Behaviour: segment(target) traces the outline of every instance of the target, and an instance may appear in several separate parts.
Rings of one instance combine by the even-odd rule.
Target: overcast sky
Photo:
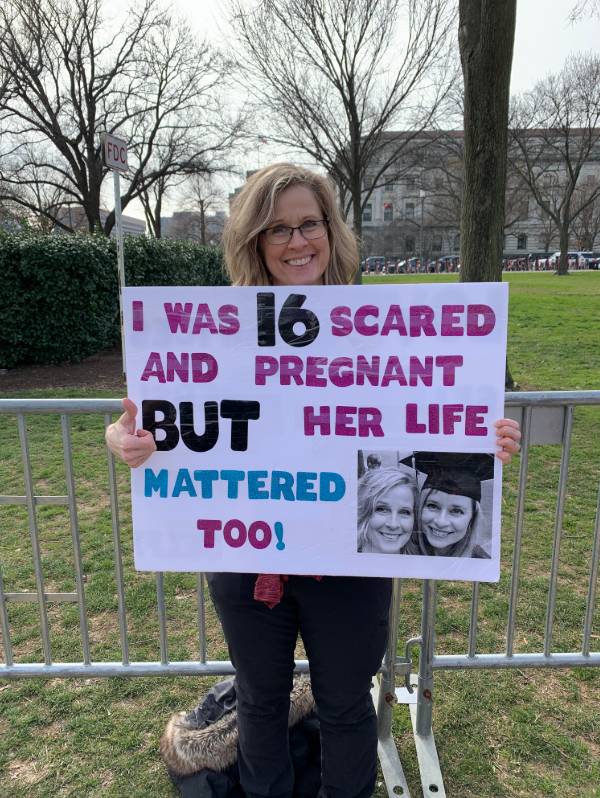
[[[587,18],[575,24],[568,21],[568,14],[576,0],[517,0],[517,17],[511,85],[511,94],[526,91],[547,74],[559,71],[570,54],[585,51],[600,51],[600,20],[596,18]],[[216,44],[224,39],[231,46],[232,40],[228,34],[229,26],[223,0],[170,0],[174,10],[187,19],[198,34]],[[257,147],[255,154],[250,154],[244,168],[250,168],[265,165],[270,159],[269,148]],[[125,212],[143,218],[141,208],[130,205]],[[232,187],[233,179],[225,184],[225,190]]]
[[[600,49],[600,20],[587,18],[574,25],[567,20],[568,14],[576,0],[517,0],[517,16],[511,90],[515,93],[528,89],[538,80],[550,72],[558,71],[570,53]],[[215,41],[220,34],[227,36],[228,26],[224,0],[172,0],[172,6],[188,19],[199,34]]]

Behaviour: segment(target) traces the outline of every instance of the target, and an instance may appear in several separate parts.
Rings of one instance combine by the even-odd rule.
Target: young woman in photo
[[[437,556],[490,559],[491,530],[489,521],[481,511],[481,483],[494,477],[493,455],[479,454],[416,452],[413,456],[414,468],[427,476],[421,488],[418,506],[418,532],[415,537],[416,549],[413,553]]]

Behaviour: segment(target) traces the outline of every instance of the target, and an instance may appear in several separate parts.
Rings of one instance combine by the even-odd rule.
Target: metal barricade
[[[600,491],[597,504],[580,651],[564,652],[553,651],[553,631],[558,571],[573,422],[574,408],[583,405],[600,405],[600,391],[557,392],[510,393],[506,395],[507,413],[520,420],[523,437],[519,476],[514,544],[504,651],[497,653],[477,653],[478,583],[473,583],[467,651],[462,654],[439,654],[435,653],[436,582],[424,580],[421,610],[421,633],[404,641],[404,656],[398,656],[401,582],[395,579],[390,618],[390,638],[374,696],[378,712],[379,756],[389,795],[411,798],[391,732],[393,704],[400,703],[409,705],[424,795],[445,796],[445,792],[432,729],[432,712],[435,669],[549,668],[600,665],[600,653],[590,650],[600,556]],[[120,661],[98,662],[91,658],[86,597],[72,455],[70,418],[76,414],[100,414],[108,426],[112,415],[122,411],[119,400],[74,399],[0,399],[0,414],[16,416],[24,475],[25,495],[0,496],[0,505],[26,506],[35,576],[35,592],[6,591],[0,563],[0,628],[4,661],[0,665],[0,679],[174,675],[222,675],[234,672],[229,660],[207,659],[204,576],[197,574],[198,659],[173,662],[169,656],[167,619],[163,573],[155,574],[159,633],[160,661],[131,661],[126,610],[126,595],[117,494],[116,470],[112,455],[108,454],[108,481],[121,657]],[[515,629],[529,454],[532,444],[560,444],[562,448],[545,623],[543,650],[538,653],[515,652]],[[43,505],[62,505],[68,508],[73,557],[75,590],[67,593],[46,592],[36,510]],[[66,495],[44,496],[35,494],[26,423],[28,414],[56,414],[60,416]],[[36,602],[38,607],[43,662],[15,663],[7,604],[11,602]],[[81,662],[55,662],[52,657],[48,605],[54,603],[77,603],[83,657]],[[412,652],[419,648],[419,674],[412,674]],[[307,660],[297,661],[298,671],[307,672]],[[404,679],[404,687],[395,686],[398,676]]]
[[[392,708],[395,703],[408,704],[424,795],[445,798],[445,790],[432,728],[434,671],[458,669],[557,668],[589,666],[600,667],[600,652],[590,650],[600,558],[600,484],[598,490],[584,615],[582,619],[581,651],[557,652],[552,650],[552,641],[558,569],[575,406],[600,404],[600,391],[507,393],[505,403],[508,416],[519,420],[523,437],[520,465],[505,650],[499,653],[483,654],[477,652],[477,613],[479,602],[479,583],[473,583],[467,653],[457,655],[435,654],[435,614],[437,587],[434,581],[424,580],[423,585],[421,635],[406,641],[404,657],[397,656],[400,603],[400,581],[396,582],[390,616],[390,639],[376,692],[379,736],[379,756],[389,796],[411,797],[391,732]],[[562,450],[554,524],[552,555],[546,612],[543,650],[538,653],[515,653],[515,628],[527,479],[530,447],[536,444],[559,444]],[[419,647],[419,671],[412,675],[412,649]],[[396,676],[404,676],[405,687],[396,687]]]
[[[235,671],[229,660],[207,660],[205,612],[205,579],[203,574],[197,574],[197,592],[198,660],[172,661],[169,656],[163,573],[155,573],[156,599],[159,627],[160,662],[130,661],[124,575],[115,465],[113,455],[107,449],[112,536],[121,654],[120,662],[100,662],[91,660],[82,560],[71,443],[70,420],[73,415],[91,414],[104,416],[104,427],[111,423],[111,416],[122,412],[120,401],[96,399],[4,399],[0,401],[0,415],[16,415],[24,476],[25,496],[0,495],[0,505],[25,505],[27,509],[36,588],[35,592],[6,592],[4,585],[2,566],[0,561],[0,628],[4,661],[0,666],[0,679],[45,677],[56,678],[78,678],[124,676],[229,675]],[[65,506],[69,509],[75,583],[75,591],[66,593],[47,592],[45,588],[37,519],[37,507],[48,505]],[[34,493],[26,420],[30,414],[58,414],[60,418],[66,485],[66,495],[41,496]],[[9,602],[38,604],[43,656],[43,663],[14,663],[7,606]],[[78,606],[83,658],[81,662],[55,662],[52,657],[48,616],[48,604],[74,602]],[[308,672],[307,660],[297,660],[297,671]]]

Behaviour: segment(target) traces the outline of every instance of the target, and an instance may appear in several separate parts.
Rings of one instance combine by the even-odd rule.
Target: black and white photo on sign
[[[492,534],[494,457],[487,453],[429,452],[401,452],[397,450],[358,450],[357,512],[357,551],[361,553],[456,557],[478,559],[492,559]]]

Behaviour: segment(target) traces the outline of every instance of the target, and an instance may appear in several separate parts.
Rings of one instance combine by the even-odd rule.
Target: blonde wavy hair
[[[418,488],[414,472],[400,464],[396,467],[388,467],[369,469],[359,479],[357,485],[357,550],[361,551],[366,548],[368,527],[376,505],[382,495],[389,490],[397,486],[407,486],[413,492],[413,501],[416,501]]]
[[[328,179],[309,170],[290,163],[277,163],[259,170],[251,175],[232,203],[229,217],[223,233],[223,244],[226,268],[233,285],[239,286],[270,285],[271,279],[259,250],[259,235],[271,222],[278,197],[287,188],[298,185],[305,186],[314,193],[323,215],[327,219],[330,251],[330,260],[323,277],[324,285],[338,285],[351,283],[358,266],[359,255],[356,238],[346,224],[339,209],[333,185]]]

